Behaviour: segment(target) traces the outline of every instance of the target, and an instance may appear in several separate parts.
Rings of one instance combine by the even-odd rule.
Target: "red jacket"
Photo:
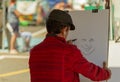
[[[79,77],[79,73],[92,80],[97,81],[104,80],[108,78],[109,78],[110,75],[109,72],[104,69],[103,69],[88,61],[83,57],[80,51],[75,45],[71,45],[66,42],[64,38],[59,37],[55,36],[48,36],[50,37],[46,37],[45,40],[33,48],[30,53],[29,65],[30,69],[31,82],[80,82]]]

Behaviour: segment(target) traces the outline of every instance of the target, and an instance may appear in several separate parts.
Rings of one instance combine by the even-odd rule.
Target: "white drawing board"
[[[86,59],[102,67],[103,65],[103,61],[108,61],[108,38],[109,40],[108,36],[109,32],[108,34],[109,26],[109,10],[99,10],[98,12],[86,11],[71,11],[69,12],[73,20],[73,22],[76,28],[75,27],[75,31],[70,31],[68,35],[68,40],[73,39],[78,39],[73,43],[79,48],[83,54]],[[82,75],[81,77],[81,82],[94,82],[92,81],[91,81],[85,78],[84,79]]]

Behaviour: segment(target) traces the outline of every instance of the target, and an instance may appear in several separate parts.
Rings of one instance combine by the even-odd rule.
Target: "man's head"
[[[57,9],[53,9],[55,10],[51,11],[51,13],[50,13],[46,22],[47,31],[48,33],[57,34],[61,33],[63,30],[64,29],[66,28],[66,31],[70,29],[70,30],[74,30],[75,28],[74,23],[73,25],[72,19],[68,12],[66,11],[59,10]]]

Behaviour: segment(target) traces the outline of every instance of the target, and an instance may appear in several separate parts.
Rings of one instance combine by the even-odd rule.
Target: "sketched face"
[[[84,55],[88,55],[92,54],[95,49],[93,43],[94,43],[94,39],[93,38],[87,39],[83,38],[82,40],[81,38],[80,48],[82,52]]]

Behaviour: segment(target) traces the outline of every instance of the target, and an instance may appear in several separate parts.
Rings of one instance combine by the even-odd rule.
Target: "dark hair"
[[[60,30],[63,29],[65,27],[70,27],[70,24],[65,24],[67,23],[57,21],[52,19],[48,19],[46,22],[46,26],[48,34],[49,33],[58,34],[62,31]]]

